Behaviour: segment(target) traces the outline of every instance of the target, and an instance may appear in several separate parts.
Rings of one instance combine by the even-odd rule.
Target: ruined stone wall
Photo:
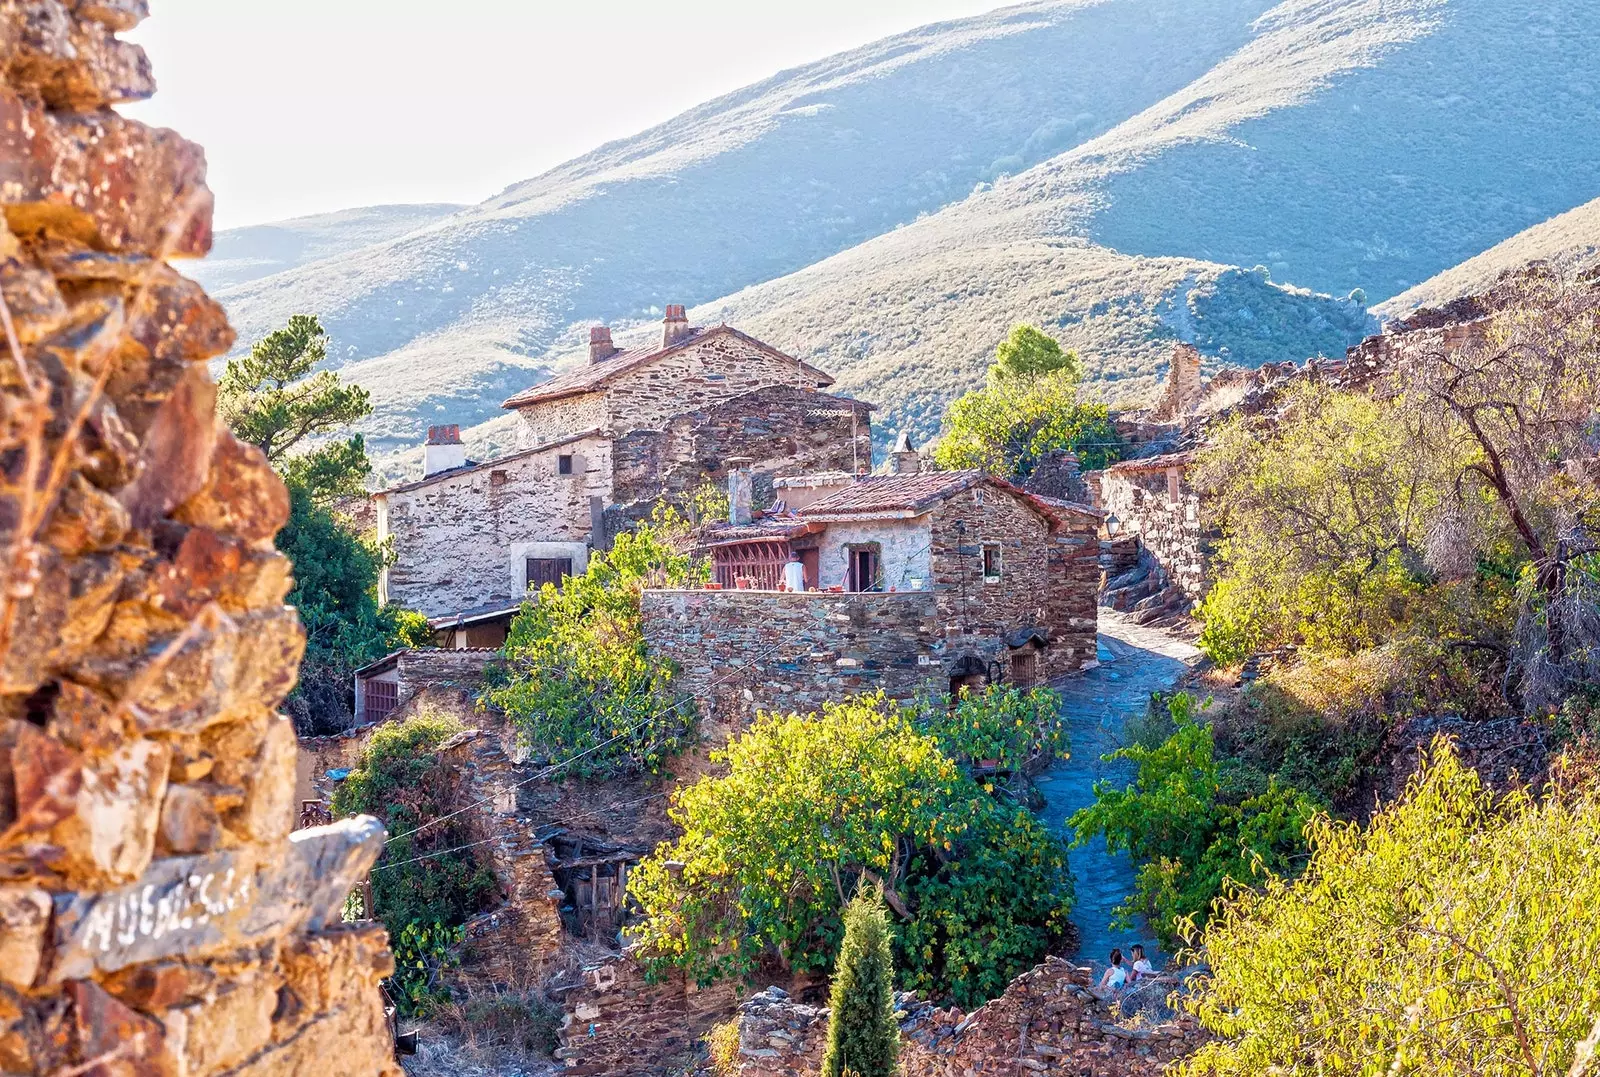
[[[968,1015],[953,1007],[944,1010],[906,995],[897,996],[897,1011],[902,1012],[900,1066],[903,1077],[1028,1077],[1042,1072],[1078,1077],[1157,1077],[1171,1061],[1189,1054],[1203,1042],[1205,1036],[1188,1016],[1159,1022],[1125,1020],[1088,990],[1088,971],[1053,958],[1013,981],[1003,995]],[[737,1071],[741,1077],[807,1077],[818,1072],[826,1041],[828,1009],[794,1003],[785,994],[770,990],[747,1001],[740,1009],[740,1045]]]
[[[1095,521],[1073,515],[1062,532],[1052,535],[1048,524],[1019,498],[981,484],[947,499],[934,510],[932,522],[932,575],[940,623],[947,626],[947,655],[971,654],[986,661],[1005,658],[1009,651],[1004,638],[1026,627],[1048,629],[1052,643],[1040,655],[1040,675],[1051,678],[1077,672],[1096,663],[1098,538]],[[984,580],[982,553],[984,543],[999,543],[1003,569],[997,583]]]
[[[1150,417],[1156,422],[1180,420],[1198,406],[1204,391],[1201,373],[1201,355],[1191,343],[1177,343],[1169,362],[1169,370],[1162,396]]]
[[[648,981],[643,967],[626,953],[582,969],[580,981],[564,994],[566,1015],[556,1056],[565,1061],[569,1077],[618,1077],[671,1072],[670,1064],[712,1026],[734,1011],[740,991],[738,983],[725,981],[702,989],[678,970],[654,982]]]
[[[1207,538],[1199,495],[1185,479],[1181,468],[1150,470],[1122,466],[1105,470],[1100,481],[1100,498],[1116,538],[1137,534],[1141,544],[1155,559],[1167,578],[1192,600],[1198,601],[1206,591]],[[1172,498],[1168,470],[1177,470],[1177,499]]]
[[[393,537],[396,562],[384,572],[385,599],[436,617],[491,605],[514,605],[525,592],[527,557],[572,557],[574,573],[584,571],[592,526],[591,497],[610,501],[612,464],[609,439],[596,436],[557,446],[524,452],[465,471],[398,487],[379,496],[380,537]],[[570,476],[558,473],[558,458],[565,453],[574,457]]]
[[[518,449],[526,449],[591,430],[605,429],[609,422],[605,393],[593,392],[533,404],[516,410],[521,421],[518,432]]]
[[[345,897],[380,852],[382,829],[370,818],[290,834],[295,775],[295,733],[275,709],[292,685],[304,638],[295,613],[284,605],[291,569],[271,541],[288,514],[287,494],[260,454],[219,427],[206,361],[226,352],[234,339],[220,308],[163,261],[209,248],[211,203],[198,146],[120,117],[109,106],[147,96],[154,89],[142,50],[115,37],[144,16],[143,0],[0,2],[0,324],[0,572],[0,1025],[0,1073],[185,1075],[396,1074],[376,982],[392,968],[382,927],[338,923]]]
[[[755,480],[757,508],[766,506],[773,498],[772,480],[777,477],[840,470],[854,474],[855,464],[869,465],[871,460],[870,411],[865,405],[788,385],[773,385],[673,417],[659,429],[638,429],[619,437],[613,446],[615,501],[621,505],[652,501],[663,496],[676,500],[708,481],[722,488],[726,484],[728,458],[748,458]]]
[[[606,388],[609,429],[620,435],[637,430],[662,430],[676,416],[707,409],[721,402],[770,386],[790,386],[808,390],[815,388],[815,375],[803,372],[794,360],[785,360],[732,334],[712,330],[689,346],[619,377]]]

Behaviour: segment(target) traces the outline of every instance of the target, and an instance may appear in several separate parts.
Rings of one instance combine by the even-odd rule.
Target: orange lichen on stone
[[[261,455],[219,426],[207,363],[234,342],[222,309],[165,260],[206,253],[212,229],[203,151],[175,134],[120,117],[110,106],[148,96],[155,88],[143,50],[116,37],[147,15],[145,0],[0,0],[0,846],[0,1074],[396,1074],[378,981],[393,969],[382,926],[340,924],[345,899],[379,854],[384,834],[374,819],[356,819],[291,834],[296,738],[277,708],[292,686],[305,640],[295,612],[284,605],[292,570],[271,541],[289,513],[286,492]]]

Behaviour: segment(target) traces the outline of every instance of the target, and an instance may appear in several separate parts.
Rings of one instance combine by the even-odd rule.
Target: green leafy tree
[[[894,1017],[893,963],[890,940],[891,934],[881,897],[869,887],[860,891],[843,912],[844,936],[831,983],[830,1020],[821,1077],[843,1077],[847,1073],[862,1077],[893,1077],[898,1068],[899,1027]]]
[[[1078,401],[1081,365],[1075,352],[1063,351],[1055,340],[1033,326],[1020,325],[998,347],[985,388],[964,394],[951,405],[941,437],[933,452],[936,465],[946,469],[980,468],[1005,478],[1026,479],[1043,455],[1056,450],[1074,450],[1085,468],[1100,468],[1114,458],[1121,440],[1105,406]]]
[[[508,714],[531,746],[550,758],[573,759],[576,773],[656,773],[669,755],[684,744],[692,727],[693,705],[674,690],[672,664],[647,650],[641,625],[640,596],[645,587],[693,587],[708,577],[704,562],[676,550],[662,522],[619,535],[610,551],[594,553],[584,574],[566,579],[559,588],[549,583],[525,601],[511,626],[505,648],[508,668],[486,693],[487,702]]]
[[[913,724],[910,715],[880,695],[827,706],[815,717],[760,715],[749,731],[712,755],[727,773],[702,779],[676,792],[670,814],[685,833],[630,872],[630,890],[645,914],[635,934],[652,969],[682,968],[702,982],[747,973],[769,957],[796,971],[826,970],[838,950],[847,898],[861,882],[880,888],[897,921],[897,965],[903,985],[970,1003],[998,994],[1013,975],[1034,963],[1066,932],[1071,890],[1063,849],[1027,812],[992,796]]]
[[[1147,916],[1162,941],[1171,947],[1179,938],[1184,923],[1203,923],[1214,901],[1231,886],[1294,872],[1304,858],[1304,828],[1319,811],[1316,801],[1270,777],[1263,788],[1237,784],[1217,760],[1211,727],[1195,720],[1193,697],[1180,693],[1169,704],[1176,731],[1160,746],[1133,745],[1106,757],[1133,761],[1138,769],[1133,785],[1121,789],[1109,782],[1095,783],[1096,803],[1074,814],[1069,822],[1081,844],[1103,834],[1108,848],[1126,850],[1141,864],[1134,895],[1119,909],[1120,923],[1131,924],[1138,915]]]
[[[340,383],[337,373],[312,371],[326,356],[327,338],[315,316],[294,315],[286,326],[257,342],[246,357],[230,360],[219,384],[219,410],[235,436],[261,448],[290,488],[291,513],[275,544],[295,565],[295,586],[288,599],[298,610],[307,632],[307,649],[297,686],[285,704],[302,735],[321,735],[346,729],[353,719],[352,671],[398,647],[431,645],[433,636],[422,614],[378,604],[377,586],[385,555],[371,541],[356,533],[331,507],[341,498],[365,496],[365,481],[371,470],[360,434],[307,448],[307,442],[339,432],[371,411],[367,391]]]
[[[315,369],[326,360],[328,337],[314,315],[294,314],[287,325],[256,342],[247,356],[229,361],[218,386],[218,409],[235,436],[258,447],[280,472],[306,486],[319,501],[365,495],[364,482],[371,469],[361,435],[308,447],[308,443],[336,434],[371,413],[370,394],[361,387],[343,383],[335,372]]]
[[[1203,945],[1212,973],[1198,982],[1191,1008],[1217,1037],[1179,1067],[1187,1077],[1230,1077],[1270,1073],[1324,1077],[1407,1074],[1435,1077],[1566,1077],[1600,1015],[1600,842],[1600,792],[1593,781],[1558,781],[1542,800],[1520,790],[1499,799],[1441,740],[1398,802],[1377,813],[1365,828],[1320,817],[1310,828],[1311,863],[1298,882],[1274,877],[1232,895],[1204,931]]]
[[[919,729],[935,737],[944,753],[963,763],[993,760],[1001,770],[1016,771],[1029,762],[1045,756],[1065,758],[1067,737],[1060,695],[1046,687],[1023,690],[1008,685],[991,685],[976,693],[964,688],[954,701],[942,696],[917,707],[916,722]]]
[[[1082,377],[1081,363],[1076,352],[1063,350],[1058,341],[1035,326],[1026,323],[1017,325],[997,347],[995,360],[990,372],[993,379],[1034,378],[1062,373],[1075,382]]]
[[[1489,593],[1506,587],[1503,575],[1467,572],[1462,580],[1442,579],[1433,567],[1429,542],[1445,501],[1439,478],[1448,463],[1419,434],[1419,426],[1390,402],[1309,383],[1291,391],[1280,421],[1265,427],[1245,417],[1226,423],[1200,458],[1193,476],[1222,532],[1214,585],[1202,603],[1202,649],[1219,664],[1235,664],[1262,647],[1290,644],[1344,655],[1418,630],[1431,638],[1506,642],[1510,625],[1484,622],[1483,615],[1498,608]]]

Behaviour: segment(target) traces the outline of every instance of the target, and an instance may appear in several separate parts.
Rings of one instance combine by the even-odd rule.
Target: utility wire
[[[517,789],[529,783],[547,778],[575,762],[625,737],[649,722],[659,718],[681,707],[685,701],[679,700],[657,712],[643,717],[639,721],[608,738],[557,763],[547,765],[534,774],[513,784],[511,789]],[[437,817],[410,830],[386,839],[385,845],[421,832],[491,801],[496,796],[486,796],[444,815]],[[796,639],[797,633],[779,641],[753,656],[750,661],[757,661]],[[715,687],[738,676],[743,670],[736,669],[726,675],[713,680],[707,688]]]

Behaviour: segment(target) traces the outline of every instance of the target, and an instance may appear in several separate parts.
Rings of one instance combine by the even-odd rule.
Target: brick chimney
[[[739,457],[727,458],[728,476],[729,522],[736,526],[748,525],[752,521],[753,477],[748,465],[753,462],[751,458]]]
[[[459,424],[429,426],[427,440],[424,447],[424,477],[466,465],[465,448],[460,437]]]
[[[610,327],[605,326],[595,326],[590,329],[589,356],[591,364],[603,361],[616,354],[618,350],[612,342]]]
[[[668,304],[666,310],[663,326],[663,347],[669,347],[687,337],[689,330],[689,325],[684,306],[679,304]]]

